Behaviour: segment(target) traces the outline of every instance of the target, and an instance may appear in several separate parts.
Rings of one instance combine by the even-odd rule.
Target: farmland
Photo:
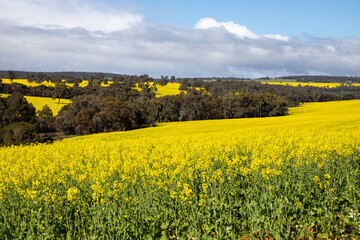
[[[25,96],[26,100],[30,103],[33,104],[37,111],[38,110],[42,110],[42,109],[44,105],[48,105],[49,107],[52,111],[55,117],[63,106],[71,103],[71,101],[67,99],[61,99],[59,104],[58,99],[56,99],[41,97]]]
[[[0,238],[75,238],[87,239],[102,237],[128,239],[160,238],[169,239],[215,239],[264,238],[309,238],[354,237],[360,234],[359,224],[360,186],[359,174],[360,138],[360,100],[338,102],[306,103],[301,107],[291,108],[288,116],[265,118],[195,121],[160,124],[156,127],[126,132],[105,133],[60,140],[54,143],[0,148],[0,210]]]
[[[350,86],[349,84],[333,83],[314,83],[289,81],[284,80],[286,81],[264,81],[261,83],[268,84],[281,85],[298,86],[308,86],[326,88],[332,88],[339,87],[343,85]],[[352,86],[360,86],[360,84],[356,83],[353,83]]]
[[[52,111],[55,117],[63,106],[71,103],[71,100],[65,99],[61,99],[59,104],[58,99],[47,98],[43,97],[25,96],[26,100],[33,105],[36,109],[36,111],[41,111],[44,106],[47,105]],[[4,97],[9,96],[6,94],[0,94],[0,97]]]
[[[181,84],[177,83],[168,83],[167,85],[163,86],[156,84],[157,92],[156,90],[156,95],[157,97],[169,95],[175,95],[179,94],[185,91],[178,90]],[[46,86],[51,87],[55,87],[55,83],[44,81],[40,83],[37,83],[33,82],[29,83],[27,79],[14,79],[12,83],[16,83],[24,85],[30,87],[35,87],[43,85]],[[86,80],[83,80],[79,85],[79,87],[85,87],[90,83]],[[104,87],[108,87],[109,85],[113,83],[113,81],[108,81],[107,83],[101,82],[100,86]],[[11,80],[9,79],[2,79],[2,82],[6,84],[11,84]],[[73,84],[65,83],[67,87],[72,87],[75,85]],[[153,82],[149,82],[150,86],[153,86],[154,84]],[[137,86],[134,88],[140,91],[141,89]]]
[[[43,85],[49,87],[55,87],[55,83],[49,81],[35,82],[29,82],[28,79],[13,79],[13,83],[16,83],[24,85],[30,87],[35,87]],[[82,81],[79,85],[79,87],[84,87],[88,85],[88,81]],[[6,84],[11,84],[11,80],[9,79],[2,79],[2,82]],[[66,83],[66,84],[68,87],[72,87],[75,85],[73,84]],[[103,84],[103,86],[106,86],[106,84]]]
[[[307,82],[298,82],[294,79],[273,79],[269,80],[256,80],[264,84],[281,85],[287,85],[296,87],[299,86],[308,86],[324,88],[332,88],[339,87],[343,85],[350,86],[348,83],[329,83]],[[156,90],[157,97],[168,95],[175,95],[180,93],[179,89],[180,85],[179,83],[168,83],[167,85],[163,86],[156,84],[157,92]],[[22,84],[29,87],[34,87],[42,85],[50,87],[54,87],[55,83],[45,81],[38,83],[33,82],[29,83],[27,79],[14,79],[13,82],[15,83]],[[85,87],[90,83],[86,80],[83,80],[79,85],[79,87]],[[112,81],[107,81],[107,83],[101,82],[101,87],[107,87],[114,82]],[[9,84],[11,83],[10,79],[2,79],[3,83]],[[360,86],[360,83],[352,83],[351,86]],[[74,84],[65,83],[69,87],[73,87]],[[155,84],[153,82],[149,82],[150,86],[152,86]],[[140,90],[139,86],[134,89]]]

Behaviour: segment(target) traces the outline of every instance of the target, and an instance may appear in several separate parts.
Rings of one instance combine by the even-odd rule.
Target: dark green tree
[[[160,81],[159,79],[159,84],[162,86],[166,86],[167,85],[169,80],[168,77],[169,76],[161,76]]]
[[[54,119],[52,110],[47,106],[49,105],[45,105],[42,109],[42,110],[37,111],[37,118],[36,125],[38,129],[38,132],[43,133],[47,133],[56,131],[55,130],[55,119]]]
[[[13,81],[16,77],[15,72],[10,70],[8,72],[8,76],[11,82],[12,85]]]
[[[35,107],[31,104],[27,102],[23,95],[17,92],[14,92],[13,94],[7,97],[6,102],[6,108],[1,111],[3,111],[2,120],[2,125],[4,126],[12,123],[19,122],[24,122],[35,123],[36,119],[36,111]]]
[[[52,98],[54,99],[58,98],[58,103],[60,103],[61,98],[65,98],[67,95],[69,91],[67,86],[65,82],[58,82],[56,83],[55,84],[55,89],[54,87]]]
[[[176,79],[176,77],[175,76],[171,76],[170,80],[171,78],[171,83],[174,83]]]
[[[180,82],[179,90],[183,90],[187,91],[190,86],[191,88],[191,85],[189,79],[185,78],[186,79],[182,79]]]

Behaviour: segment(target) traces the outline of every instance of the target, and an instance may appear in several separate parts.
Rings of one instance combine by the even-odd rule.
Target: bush
[[[29,143],[34,142],[38,139],[37,138],[36,126],[33,124],[25,122],[16,122],[18,123],[13,123],[8,125],[0,130],[0,145],[5,146],[16,145],[24,143]]]

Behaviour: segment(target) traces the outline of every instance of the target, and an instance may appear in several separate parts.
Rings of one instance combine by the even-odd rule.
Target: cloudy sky
[[[184,0],[180,1],[162,0],[22,0],[0,0],[0,70],[50,71],[95,71],[131,74],[148,74],[154,77],[162,75],[174,75],[180,77],[205,77],[209,76],[228,77],[272,77],[297,74],[360,76],[360,0],[306,0],[300,1],[278,0],[224,0],[220,1],[206,0]]]

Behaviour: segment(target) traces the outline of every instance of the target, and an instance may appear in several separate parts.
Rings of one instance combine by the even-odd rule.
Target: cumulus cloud
[[[203,18],[198,21],[195,25],[196,30],[197,29],[205,29],[222,27],[226,29],[229,32],[241,38],[259,39],[260,38],[270,38],[284,41],[288,41],[290,39],[286,36],[283,36],[279,34],[268,34],[261,36],[257,35],[250,30],[245,26],[240,25],[230,21],[228,22],[219,22],[214,19],[210,18]]]
[[[45,71],[98,71],[131,74],[148,74],[155,77],[165,75],[204,77],[208,76],[239,77],[281,76],[295,74],[360,75],[360,39],[335,39],[329,38],[321,39],[312,37],[305,40],[287,37],[272,33],[265,35],[258,35],[245,27],[235,23],[227,22],[223,23],[210,18],[202,19],[192,28],[176,26],[153,24],[145,22],[140,14],[131,13],[87,0],[80,1],[60,0],[0,1],[3,7],[0,11],[0,69],[6,69]],[[47,21],[53,15],[55,19]],[[92,22],[86,19],[97,19]],[[18,5],[12,2],[23,3]]]
[[[95,2],[76,0],[25,0],[5,1],[0,1],[2,6],[0,10],[0,21],[7,21],[20,26],[36,27],[43,29],[59,29],[82,28],[93,31],[99,31],[108,32],[126,29],[127,28],[139,23],[142,21],[142,16],[125,12],[118,11]]]

